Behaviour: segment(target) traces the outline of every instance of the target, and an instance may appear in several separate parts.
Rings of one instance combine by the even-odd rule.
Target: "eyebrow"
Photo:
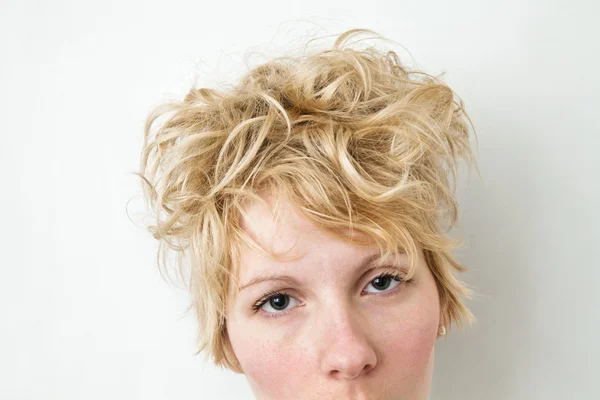
[[[240,287],[240,292],[244,289],[250,286],[266,281],[279,281],[284,282],[290,285],[294,285],[298,286],[299,282],[293,277],[289,275],[268,274],[266,275],[260,275],[252,279],[244,285]],[[356,271],[361,272],[365,269],[370,266],[372,262],[382,256],[382,253],[377,253],[364,257]],[[405,254],[405,251],[397,251],[390,253],[390,255]]]

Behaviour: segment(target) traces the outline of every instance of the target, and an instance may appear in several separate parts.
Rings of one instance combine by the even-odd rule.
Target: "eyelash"
[[[255,303],[252,307],[253,313],[259,313],[262,307],[273,298],[280,296],[290,296],[284,291],[274,290],[270,290],[263,295],[260,300]],[[405,283],[409,283],[413,282],[413,278],[407,280],[403,279],[402,275],[396,272],[384,272],[372,278],[368,283],[370,283],[377,279],[387,278],[391,278],[400,282],[400,284]],[[264,313],[266,318],[278,318],[281,314],[285,314],[288,312],[286,311],[275,313]],[[388,292],[381,292],[384,294]]]

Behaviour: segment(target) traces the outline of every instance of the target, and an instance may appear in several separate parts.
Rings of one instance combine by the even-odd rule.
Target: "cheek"
[[[378,341],[384,354],[388,357],[396,360],[395,364],[397,368],[402,370],[419,372],[428,361],[435,342],[435,338],[437,326],[436,322],[418,320],[411,324],[398,324],[385,329],[380,330],[382,336]]]
[[[241,330],[232,329],[230,333],[230,339],[237,358],[242,366],[244,374],[255,393],[261,394],[266,398],[289,398],[290,394],[286,392],[286,388],[299,388],[308,389],[306,383],[310,381],[310,371],[314,375],[314,365],[310,364],[307,356],[308,352],[303,350],[294,339],[283,336],[273,337],[266,334],[264,326],[258,331],[249,331],[247,325]],[[285,329],[274,329],[274,332],[285,332]]]
[[[380,352],[379,366],[383,374],[393,378],[399,383],[399,387],[409,388],[427,384],[430,378],[432,363],[432,354],[436,340],[439,321],[439,312],[436,301],[422,303],[417,307],[403,308],[403,312],[396,314],[392,317],[378,322],[375,341]]]

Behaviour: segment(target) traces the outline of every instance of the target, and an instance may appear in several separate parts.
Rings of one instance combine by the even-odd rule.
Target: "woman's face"
[[[247,216],[242,222],[242,227],[254,240],[278,253],[294,247],[287,255],[301,258],[291,261],[273,261],[250,249],[244,249],[241,255],[240,278],[241,291],[228,310],[227,329],[231,346],[258,400],[315,399],[346,399],[424,400],[429,398],[433,364],[433,350],[441,321],[437,288],[421,252],[417,270],[410,284],[390,277],[375,278],[387,273],[403,276],[410,263],[406,254],[397,254],[389,258],[389,266],[377,268],[372,263],[362,264],[366,257],[380,254],[377,247],[365,247],[339,240],[317,228],[288,203],[282,204],[283,214],[277,229],[269,211],[256,201],[246,208]],[[268,278],[243,287],[257,278]],[[269,298],[269,292],[279,292]]]

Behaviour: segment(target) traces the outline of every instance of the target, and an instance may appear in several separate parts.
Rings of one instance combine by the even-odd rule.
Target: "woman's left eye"
[[[401,276],[397,274],[389,273],[385,273],[376,277],[370,281],[368,287],[372,285],[378,291],[372,292],[366,292],[371,293],[379,293],[382,291],[388,291],[398,286],[404,281]],[[390,289],[390,285],[392,288]]]

